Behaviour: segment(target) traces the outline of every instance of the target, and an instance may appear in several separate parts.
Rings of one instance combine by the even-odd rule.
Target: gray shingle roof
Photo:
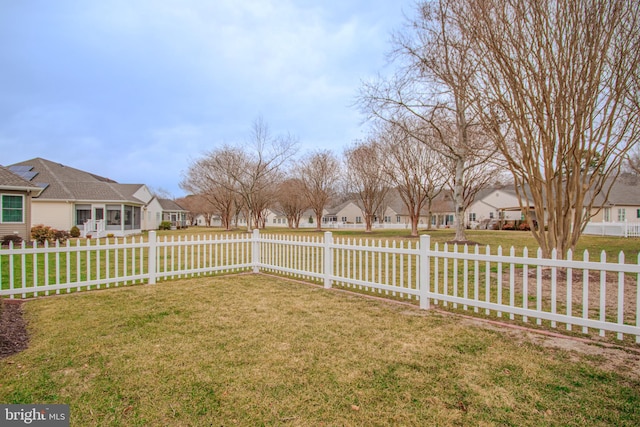
[[[120,184],[110,179],[41,158],[36,158],[9,166],[27,166],[32,167],[31,171],[36,172],[35,176],[31,179],[31,183],[40,186],[46,185],[44,191],[40,194],[39,199],[56,200],[132,202],[138,204],[144,202],[132,196],[143,184]]]
[[[183,208],[177,203],[173,200],[169,199],[158,198],[158,202],[159,202],[164,212],[165,211],[188,211]]]
[[[600,193],[596,195],[594,205],[597,206],[640,206],[640,177],[629,174],[623,174],[614,181],[612,179],[608,179],[604,187],[605,193],[609,186],[612,186],[608,196],[607,203],[604,203],[604,194]]]
[[[8,169],[4,167],[0,166],[0,189],[14,189],[24,191],[31,191],[40,192],[42,188],[26,180],[12,172]]]

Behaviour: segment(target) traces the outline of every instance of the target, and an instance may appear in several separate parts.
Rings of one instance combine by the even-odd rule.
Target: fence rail
[[[422,235],[419,242],[407,242],[335,239],[330,231],[321,236],[288,236],[262,235],[256,230],[254,234],[159,238],[151,231],[148,239],[134,238],[77,241],[73,244],[0,248],[0,296],[26,298],[100,288],[208,275],[262,271],[320,283],[326,288],[334,287],[372,293],[385,297],[414,301],[424,309],[435,306],[560,328],[598,334],[615,333],[618,340],[629,334],[640,344],[640,259],[626,261],[622,252],[616,262],[608,262],[604,251],[594,258],[586,251],[579,257],[569,252],[562,260],[554,253],[551,258],[543,258],[540,250],[531,256],[526,248],[519,256],[512,247],[506,254],[500,247],[495,254],[488,248],[431,245],[429,236]]]

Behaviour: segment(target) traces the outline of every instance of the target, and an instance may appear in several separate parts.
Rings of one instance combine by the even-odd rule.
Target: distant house
[[[0,239],[6,235],[16,235],[28,242],[31,238],[30,231],[31,227],[32,203],[32,197],[39,196],[43,189],[4,167],[0,166]]]
[[[353,201],[348,201],[326,209],[322,219],[323,226],[333,224],[364,224],[364,215],[362,209]]]
[[[158,201],[161,207],[162,213],[162,222],[170,222],[172,227],[182,228],[187,226],[187,217],[188,211],[183,208],[176,202],[170,199],[157,198]]]
[[[592,197],[594,202],[590,212],[591,216],[590,223],[640,223],[640,177],[629,175],[619,176],[614,182],[610,179],[604,186],[604,190],[611,188],[605,201],[606,190],[601,192]],[[480,194],[475,201],[467,210],[468,218],[472,225],[492,220],[516,221],[524,219],[514,187],[489,188]],[[592,195],[587,195],[587,200],[591,199]],[[533,211],[534,205],[529,209]]]
[[[41,158],[37,158],[7,166],[8,169],[33,185],[43,189],[39,196],[32,199],[32,213],[30,226],[41,224],[60,230],[69,230],[76,225],[83,234],[101,237],[110,234],[121,236],[139,233],[143,230],[155,228],[155,222],[149,220],[157,217],[156,206],[147,206],[154,197],[145,184],[120,184],[110,179]]]
[[[465,221],[469,227],[474,228],[479,225],[484,227],[492,225],[500,220],[509,221],[517,221],[522,219],[522,214],[519,206],[519,202],[514,188],[504,187],[498,188],[489,188],[482,191],[476,196],[476,200],[467,208]]]
[[[630,174],[626,174],[619,177],[612,185],[606,202],[602,193],[597,194],[594,199],[594,203],[592,211],[593,216],[590,221],[594,223],[602,222],[604,223],[617,222],[640,223],[640,177]],[[606,183],[605,188],[609,188],[609,183]]]

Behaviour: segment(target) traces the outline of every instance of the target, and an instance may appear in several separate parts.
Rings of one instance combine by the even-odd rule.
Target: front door
[[[96,221],[105,219],[104,218],[104,208],[95,208],[94,213],[94,218]]]

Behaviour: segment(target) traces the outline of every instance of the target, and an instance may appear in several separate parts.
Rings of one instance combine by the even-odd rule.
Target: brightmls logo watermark
[[[69,427],[69,405],[59,404],[50,404],[52,405],[40,404],[25,405],[19,404],[0,404],[0,426],[23,426],[27,425],[31,426],[50,427]]]

